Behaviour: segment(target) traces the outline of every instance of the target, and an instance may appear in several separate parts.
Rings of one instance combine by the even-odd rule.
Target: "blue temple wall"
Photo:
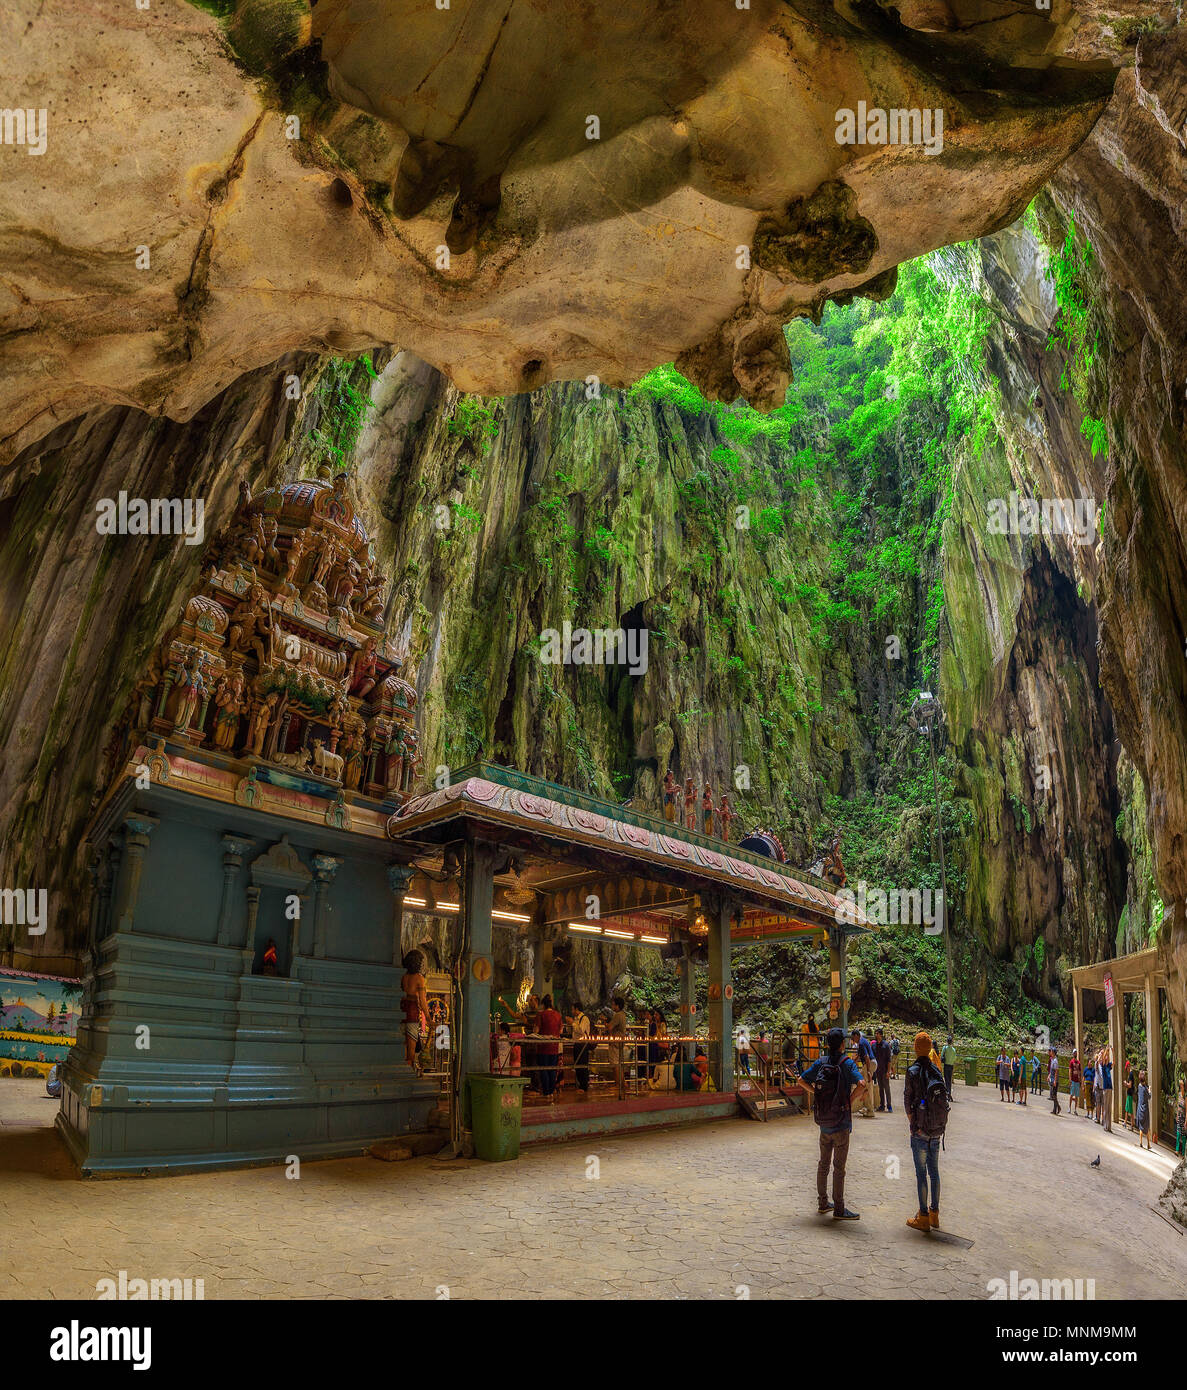
[[[405,1064],[394,898],[387,877],[391,846],[373,837],[209,801],[156,784],[140,792],[129,785],[108,807],[90,840],[108,854],[111,883],[97,885],[91,909],[92,937],[77,1039],[64,1073],[58,1128],[81,1171],[88,1175],[153,1174],[359,1153],[377,1140],[424,1128],[438,1091]],[[308,881],[300,885],[260,882],[255,937],[247,942],[250,872],[285,835]],[[149,829],[130,917],[120,912],[135,880],[128,819]],[[316,932],[317,866],[337,859],[323,893],[320,941]],[[228,892],[224,861],[229,834],[245,848]],[[276,940],[280,976],[258,973],[268,937]],[[292,924],[285,916],[286,894],[301,894],[294,955]]]

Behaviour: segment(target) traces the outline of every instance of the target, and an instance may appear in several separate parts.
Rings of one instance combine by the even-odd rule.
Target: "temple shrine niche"
[[[374,561],[373,548],[350,496],[345,473],[332,479],[302,481],[267,490],[254,499],[244,483],[232,523],[210,544],[202,560],[202,582],[149,662],[109,748],[108,779],[140,739],[157,736],[245,763],[271,764],[366,797],[401,804],[409,795],[419,770],[415,688],[399,676],[403,660],[385,641],[382,622],[386,581]]]

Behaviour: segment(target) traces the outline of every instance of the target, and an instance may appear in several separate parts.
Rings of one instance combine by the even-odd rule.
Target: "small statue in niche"
[[[346,554],[332,574],[329,589],[330,598],[334,606],[349,609],[352,598],[360,582],[361,574],[359,565],[352,556]]]
[[[712,787],[707,783],[704,788],[702,799],[702,812],[703,832],[707,835],[713,835],[713,816],[714,808]]]
[[[361,594],[356,600],[356,609],[360,616],[375,621],[381,616],[383,607],[383,594],[386,584],[386,576],[371,566],[363,577]]]
[[[670,768],[665,773],[662,786],[663,794],[663,814],[666,821],[673,822],[677,821],[677,801],[679,793],[679,787]]]
[[[696,795],[694,781],[690,775],[686,780],[684,791],[684,811],[685,827],[690,830],[695,830],[695,815]]]
[[[275,976],[279,975],[277,946],[273,938],[269,938],[264,952],[261,970],[261,974],[267,976]]]
[[[132,703],[135,709],[135,728],[146,729],[153,716],[155,699],[164,673],[160,649],[154,648],[150,656],[149,663],[144,675],[134,684],[132,694]]]
[[[389,795],[394,795],[403,789],[405,760],[408,749],[403,726],[398,722],[393,725],[385,750],[387,756],[386,779],[387,791]]]
[[[182,659],[175,663],[173,670],[175,697],[173,734],[185,734],[189,729],[190,723],[200,701],[206,694],[206,684],[202,673],[203,655],[197,648],[191,647]]]
[[[279,591],[285,597],[295,599],[299,596],[296,580],[300,563],[304,556],[306,547],[306,532],[298,532],[293,535],[286,553],[283,580]]]
[[[256,563],[262,564],[271,572],[279,572],[281,563],[279,550],[277,546],[278,524],[274,517],[261,518],[257,516],[257,524],[254,541],[256,549]]]
[[[334,729],[342,730],[343,722],[348,712],[348,708],[345,696],[342,690],[336,688],[329,700],[327,708],[327,720]]]
[[[372,637],[367,637],[361,647],[352,653],[347,669],[346,678],[347,689],[353,694],[365,699],[373,689],[376,683],[378,672],[378,659],[376,647],[376,640]]]
[[[824,858],[822,876],[838,887],[844,887],[847,881],[847,875],[843,865],[841,853],[841,836],[839,830],[834,833],[830,847]]]
[[[223,751],[230,751],[235,744],[240,718],[245,707],[244,690],[244,677],[241,670],[237,669],[228,675],[224,675],[219,681],[212,700],[216,710],[213,734],[213,746]]]
[[[363,766],[363,740],[358,730],[352,730],[347,735],[342,747],[342,754],[344,761],[343,779],[345,788],[352,791],[357,791],[361,777]]]
[[[726,843],[730,843],[730,828],[734,817],[727,794],[723,792],[721,796],[718,811],[718,818],[720,826],[720,836]]]
[[[227,651],[232,652],[254,651],[262,671],[271,665],[271,643],[273,628],[272,612],[268,597],[261,584],[253,583],[246,597],[231,614],[227,638]]]
[[[258,701],[252,713],[250,723],[249,744],[250,752],[257,757],[262,757],[264,741],[268,731],[269,724],[279,702],[279,694],[275,691],[271,691],[262,699]]]
[[[405,763],[402,776],[402,791],[409,792],[416,776],[422,768],[422,760],[418,751],[418,737],[414,729],[406,727],[404,732],[406,752]]]

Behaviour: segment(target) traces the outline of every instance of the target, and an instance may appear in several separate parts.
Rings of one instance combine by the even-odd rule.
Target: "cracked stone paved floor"
[[[847,1195],[862,1221],[842,1225],[814,1215],[815,1126],[807,1119],[717,1121],[674,1132],[580,1141],[526,1152],[518,1163],[440,1162],[428,1158],[393,1164],[362,1158],[305,1164],[298,1181],[273,1168],[146,1180],[80,1181],[51,1128],[54,1107],[39,1081],[3,1080],[0,1089],[0,1298],[93,1298],[100,1278],[202,1278],[206,1298],[737,1298],[849,1297],[859,1276],[862,1297],[904,1297],[924,1286],[933,1297],[984,1299],[993,1277],[1094,1278],[1097,1298],[1187,1297],[1187,1237],[1152,1210],[1176,1160],[1165,1150],[1142,1154],[1128,1132],[1109,1134],[1083,1118],[1052,1117],[1045,1102],[1023,1109],[999,1102],[996,1091],[959,1087],[941,1170],[943,1226],[975,1242],[968,1251],[937,1242],[903,1224],[915,1205],[913,1171],[895,1082],[896,1112],[854,1122]],[[600,1176],[588,1177],[590,1155],[599,1159]]]

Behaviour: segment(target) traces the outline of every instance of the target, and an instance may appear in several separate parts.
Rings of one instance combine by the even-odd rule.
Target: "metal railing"
[[[521,1031],[491,1033],[491,1067],[494,1072],[531,1077],[529,1093],[536,1092],[544,1098],[576,1091],[605,1098],[641,1096],[663,1091],[716,1090],[720,1055],[720,1040],[706,1036],[678,1035],[650,1038],[637,1026],[630,1026],[624,1036],[596,1033],[585,1039],[528,1034]],[[692,1071],[698,1051],[704,1055],[706,1071],[712,1083],[699,1085]]]

